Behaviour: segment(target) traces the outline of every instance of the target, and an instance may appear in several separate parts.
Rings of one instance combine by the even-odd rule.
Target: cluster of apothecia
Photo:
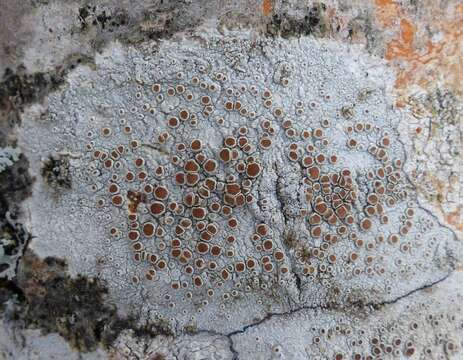
[[[87,131],[87,158],[97,181],[89,180],[97,211],[113,213],[113,223],[107,230],[109,239],[126,241],[125,249],[130,249],[130,279],[134,287],[157,286],[170,308],[174,308],[179,299],[201,302],[201,308],[217,300],[222,304],[247,292],[289,287],[302,279],[301,292],[317,289],[317,294],[299,297],[310,302],[317,295],[320,303],[328,302],[328,291],[318,292],[320,284],[345,301],[354,285],[369,292],[374,286],[376,294],[398,294],[404,289],[392,286],[398,275],[410,280],[432,270],[434,252],[440,236],[444,241],[451,236],[447,230],[441,231],[435,219],[416,205],[403,171],[403,149],[390,122],[383,121],[378,108],[362,100],[354,107],[335,93],[333,86],[321,84],[316,90],[302,77],[295,76],[297,66],[310,75],[310,66],[281,61],[274,66],[257,57],[247,71],[239,72],[217,53],[205,58],[177,54],[170,59],[160,58],[146,60],[145,80],[137,76],[115,90],[110,115],[102,118],[94,111]],[[258,300],[262,304],[268,296]]]

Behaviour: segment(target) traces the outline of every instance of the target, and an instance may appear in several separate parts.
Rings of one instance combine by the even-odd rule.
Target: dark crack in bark
[[[259,326],[276,317],[290,316],[306,310],[345,311],[349,308],[352,308],[358,311],[364,309],[370,309],[377,311],[383,307],[388,305],[392,305],[401,301],[416,293],[430,289],[443,282],[451,276],[454,270],[453,269],[441,278],[433,282],[414,289],[409,292],[394,299],[385,301],[378,303],[354,303],[343,306],[304,306],[288,311],[277,313],[268,313],[260,320],[244,326],[240,329],[227,333],[222,333],[206,330],[198,330],[198,333],[204,333],[217,336],[222,336],[227,338],[229,343],[229,349],[233,356],[233,360],[240,360],[239,353],[235,346],[233,339],[234,336],[245,333],[250,329]]]

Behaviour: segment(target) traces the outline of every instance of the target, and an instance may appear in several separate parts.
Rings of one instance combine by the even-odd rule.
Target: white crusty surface
[[[410,302],[408,295],[448,278],[461,251],[456,236],[417,202],[415,190],[402,168],[407,159],[396,128],[404,115],[394,108],[390,96],[393,77],[381,60],[369,57],[358,48],[307,38],[262,40],[240,31],[225,36],[208,34],[136,48],[112,42],[95,60],[95,67],[79,66],[68,75],[65,86],[48,96],[45,105],[28,109],[18,133],[20,147],[30,161],[32,174],[36,176],[32,197],[25,201],[25,222],[34,237],[29,247],[42,257],[53,256],[66,259],[71,275],[82,274],[106,280],[110,297],[121,313],[136,313],[143,322],[164,323],[183,338],[154,340],[159,348],[183,348],[191,335],[182,335],[186,328],[201,332],[192,341],[209,341],[201,336],[217,336],[216,358],[267,359],[274,355],[289,359],[334,358],[336,354],[353,354],[357,348],[344,338],[312,347],[313,336],[323,330],[364,326],[371,341],[380,332],[395,335],[395,330],[367,325],[384,317],[393,323]],[[43,163],[50,155],[68,160],[72,188],[55,190],[40,175]],[[245,137],[251,146],[235,146],[236,158],[229,162],[220,159],[226,136]],[[200,139],[204,157],[216,162],[216,169],[208,173],[200,160],[189,162],[198,154],[189,144]],[[338,210],[342,203],[353,222],[345,225],[347,218],[316,209],[321,202]],[[204,192],[206,179],[217,183],[207,196],[198,196],[193,209],[184,196]],[[195,185],[179,184],[175,176],[182,171],[200,179]],[[227,191],[227,184],[237,184],[240,195],[253,197],[241,207],[233,190]],[[212,211],[212,202],[231,205],[232,215]],[[167,199],[157,199],[146,185],[168,189]],[[205,212],[203,223],[216,229],[216,234],[202,229],[195,211]],[[143,226],[150,222],[160,232],[153,236],[143,236]],[[125,146],[106,166],[103,153],[110,154],[120,145]],[[145,180],[126,181],[126,173],[145,174]],[[238,264],[252,259],[256,267],[237,271]],[[320,183],[322,175],[329,175],[326,193]],[[190,119],[174,121],[187,108]],[[127,239],[134,230],[141,232],[137,241]],[[359,351],[371,351],[372,343],[363,343]],[[201,255],[198,245],[209,246],[209,253]],[[154,205],[167,208],[163,214],[157,216]],[[267,150],[259,143],[270,138],[271,145]],[[221,255],[210,254],[214,245],[221,249]],[[399,359],[412,346],[400,347]],[[380,207],[367,196],[376,193]],[[367,218],[371,220],[371,228],[361,228]],[[343,194],[337,205],[332,194]],[[109,190],[110,184],[118,184],[113,195]],[[188,164],[200,170],[185,171]],[[237,221],[236,227],[228,225],[231,218]],[[267,235],[253,236],[265,228]],[[354,314],[363,305],[366,313]],[[175,89],[173,97],[168,94],[169,86]],[[237,101],[247,112],[237,110]],[[319,212],[319,221],[309,222]],[[223,269],[228,271],[228,279],[223,279]],[[326,159],[315,164],[322,153]],[[203,259],[204,268],[194,262]],[[227,101],[236,108],[227,110]],[[249,173],[250,165],[258,174]],[[337,161],[328,161],[335,154]]]

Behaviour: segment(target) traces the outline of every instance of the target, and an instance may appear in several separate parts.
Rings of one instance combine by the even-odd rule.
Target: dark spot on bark
[[[15,211],[19,204],[31,194],[31,188],[33,183],[33,179],[28,172],[29,163],[26,157],[21,154],[16,162],[14,162],[12,166],[8,167],[1,172],[0,173],[0,219],[4,219],[6,212],[10,209]]]
[[[91,25],[97,27],[103,34],[105,31],[112,32],[117,28],[129,24],[129,17],[125,9],[115,8],[100,9],[96,7],[85,6],[79,9],[78,19],[81,25],[81,30],[84,31]]]
[[[48,92],[55,89],[64,82],[63,77],[57,73],[49,73],[39,72],[31,74],[28,74],[23,66],[19,66],[16,72],[9,68],[6,69],[3,78],[2,82],[0,82],[0,110],[8,110],[8,108],[18,109],[22,109],[23,106],[37,101],[41,101]]]
[[[301,279],[299,275],[300,274],[295,273],[295,276],[296,286],[299,292],[301,293],[302,289]]]
[[[47,184],[53,188],[57,189],[60,188],[69,189],[72,185],[72,181],[70,172],[69,167],[70,165],[68,156],[60,155],[51,155],[44,163],[41,172],[42,176]]]
[[[8,280],[4,278],[0,278],[0,311],[1,311],[4,303],[11,299],[15,299],[13,300],[20,302],[25,300],[24,295],[22,291],[17,285],[15,281]]]
[[[326,6],[322,3],[311,6],[307,9],[303,17],[296,17],[285,12],[273,14],[270,23],[267,24],[266,33],[273,36],[279,35],[285,38],[291,38],[289,37],[312,35],[312,34],[319,35],[323,35],[327,30],[327,23],[326,25],[323,17]]]
[[[65,77],[69,70],[73,68],[78,63],[92,63],[93,59],[87,56],[79,54],[71,54],[63,60],[63,64],[47,72],[42,72],[28,73],[23,65],[19,65],[15,72],[12,68],[7,68],[0,83],[0,134],[5,131],[7,122],[13,123],[8,126],[11,128],[15,125],[20,122],[20,114],[26,105],[42,101],[48,93],[58,89],[64,82]],[[2,143],[2,136],[0,136],[0,146]]]
[[[150,356],[149,360],[165,360],[166,358],[167,357],[163,354],[161,353],[158,353],[154,354],[151,358]]]
[[[6,241],[2,242],[3,249],[2,250],[5,256],[13,256],[20,255],[30,239],[30,235],[22,225],[16,220],[20,212],[20,203],[30,195],[33,181],[27,170],[28,166],[28,160],[21,154],[19,159],[11,166],[0,172],[0,239],[5,239]],[[13,263],[8,264],[0,264],[0,274],[9,268]]]
[[[0,280],[0,299],[6,300],[16,295],[17,300],[15,315],[19,324],[26,328],[39,328],[45,333],[56,332],[66,339],[72,347],[79,351],[86,352],[95,350],[98,346],[109,347],[123,330],[132,329],[137,336],[144,336],[153,337],[160,334],[171,336],[172,332],[162,324],[153,324],[142,327],[138,326],[135,317],[122,318],[118,316],[116,307],[107,302],[107,289],[101,280],[79,276],[75,278],[69,277],[66,272],[67,268],[66,263],[60,259],[52,258],[40,259],[29,251],[20,259],[16,279],[12,281]]]
[[[79,13],[78,17],[81,24],[81,30],[82,30],[86,29],[88,25],[86,21],[87,18],[90,14],[88,8],[88,6],[84,6],[79,9]]]
[[[101,25],[102,29],[105,29],[106,24],[111,18],[112,17],[107,15],[105,10],[103,10],[100,14],[96,16],[96,18],[99,24]]]

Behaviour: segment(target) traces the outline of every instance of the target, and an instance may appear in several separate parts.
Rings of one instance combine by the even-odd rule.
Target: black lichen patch
[[[5,271],[15,266],[18,259],[30,239],[30,235],[22,225],[17,221],[16,216],[18,214],[9,212],[7,216],[0,219],[0,238],[1,240],[0,245],[2,248],[2,257],[0,257],[0,276],[3,276]]]
[[[81,25],[81,30],[85,30],[88,26],[87,19],[90,15],[90,13],[91,7],[87,5],[80,8],[79,7],[78,14],[78,19]]]
[[[26,325],[39,328],[46,332],[57,332],[70,342],[73,347],[81,351],[89,351],[95,349],[102,340],[111,337],[110,328],[117,318],[116,310],[104,304],[104,298],[106,290],[99,281],[82,277],[71,279],[65,274],[66,266],[62,260],[48,258],[43,261],[29,253],[22,257],[18,271],[18,283],[24,294],[25,299],[23,319]]]
[[[12,166],[8,167],[1,172],[0,173],[0,219],[4,219],[7,211],[16,212],[19,207],[19,204],[31,194],[31,188],[33,183],[33,179],[28,172],[29,163],[26,157],[22,153],[19,157],[18,161],[14,162]]]
[[[29,251],[21,258],[18,268],[17,277],[14,281],[0,282],[0,299],[6,301],[8,297],[16,295],[17,303],[15,317],[23,326],[41,329],[44,333],[57,332],[70,343],[72,347],[81,352],[93,351],[99,346],[108,347],[112,344],[122,330],[133,329],[137,336],[153,337],[159,334],[168,335],[172,334],[170,330],[158,324],[140,327],[134,317],[122,318],[118,316],[116,307],[106,302],[107,289],[99,279],[88,278],[81,276],[74,278],[69,277],[66,272],[67,268],[66,263],[62,260],[49,257],[42,260]]]
[[[3,247],[2,251],[5,256],[15,259],[22,252],[30,238],[29,234],[21,224],[17,220],[20,210],[19,204],[30,195],[33,181],[28,171],[28,161],[22,154],[18,160],[11,166],[0,172],[0,239],[3,239],[2,245]],[[7,262],[0,262],[0,275],[16,262],[9,261]]]
[[[23,66],[19,66],[16,72],[8,68],[6,69],[2,80],[0,83],[0,110],[21,109],[26,105],[37,101],[41,101],[47,93],[56,88],[63,83],[63,77],[56,73],[48,73],[40,72],[29,74]]]
[[[170,1],[161,3],[142,9],[128,9],[121,7],[112,8],[108,6],[91,4],[83,6],[78,9],[77,18],[80,24],[80,32],[90,34],[93,38],[92,43],[95,50],[99,51],[110,41],[116,39],[125,43],[134,44],[149,40],[167,39],[172,37],[175,33],[191,29],[199,24],[201,16],[182,16],[192,11],[183,1]],[[195,8],[195,13],[199,10]]]
[[[69,189],[72,185],[72,181],[70,172],[69,167],[69,157],[62,155],[50,155],[47,160],[44,161],[43,166],[41,170],[41,174],[47,184],[56,189],[60,188]]]
[[[374,24],[374,17],[369,11],[365,11],[349,21],[347,25],[348,34],[351,41],[359,43],[365,43],[366,50],[370,53],[379,56],[384,57],[384,46],[382,45],[385,41],[384,37],[384,33],[379,30]]]
[[[0,278],[0,313],[3,309],[4,311],[3,306],[7,301],[11,299],[15,299],[15,301],[24,301],[24,295],[22,291],[17,285],[15,281],[9,280],[5,278]]]
[[[176,33],[191,30],[200,24],[200,16],[194,17],[182,16],[189,11],[181,5],[183,4],[172,2],[166,2],[166,4],[153,10],[148,10],[144,11],[142,20],[140,22],[138,27],[139,35],[141,36],[140,40],[143,40],[147,38],[151,40],[166,39],[171,38]]]
[[[325,20],[324,15],[326,7],[323,3],[315,4],[307,9],[303,17],[296,17],[285,12],[280,12],[273,14],[269,23],[267,24],[266,29],[267,34],[274,36],[281,36],[285,38],[291,38],[289,37],[312,35],[323,36],[327,31],[329,27]]]
[[[80,29],[83,31],[91,27],[97,28],[103,31],[114,32],[117,28],[129,25],[129,15],[125,9],[117,8],[106,8],[93,5],[87,5],[79,8],[78,11],[78,19],[80,23]]]
[[[145,13],[144,16],[145,17],[140,26],[140,31],[144,34],[150,39],[158,39],[164,37],[170,37],[174,33],[176,29],[175,18],[177,15],[177,11],[172,10],[170,11],[150,11]]]
[[[15,72],[12,68],[7,68],[0,83],[0,131],[4,131],[3,119],[12,113],[17,115],[23,110],[26,105],[42,101],[48,93],[58,89],[65,82],[65,78],[68,72],[80,64],[91,64],[93,59],[85,55],[71,53],[63,60],[63,64],[47,72],[42,72],[28,73],[26,69],[23,65],[19,65]],[[17,120],[21,117],[16,116]]]

